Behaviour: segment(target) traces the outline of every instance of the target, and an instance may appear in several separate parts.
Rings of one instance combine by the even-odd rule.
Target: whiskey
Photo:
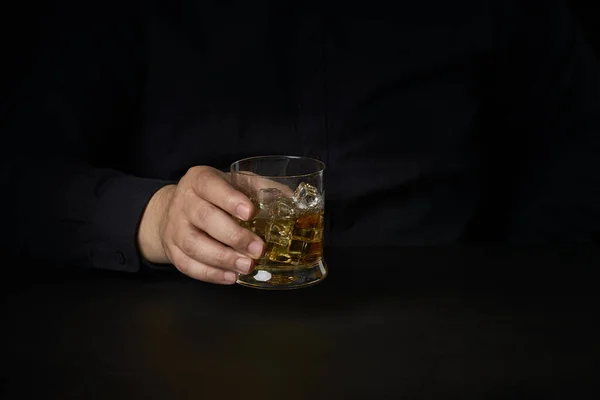
[[[262,238],[266,244],[266,250],[264,256],[257,261],[256,269],[281,271],[311,268],[321,260],[323,255],[324,205],[323,199],[313,186],[302,182],[295,191],[291,198],[284,197],[279,189],[262,189],[252,201],[259,210],[256,216],[250,221],[241,221],[241,225],[252,231]]]
[[[257,261],[257,267],[267,270],[273,269],[282,270],[288,270],[311,267],[321,260],[323,253],[323,237],[324,219],[323,210],[302,214],[296,217],[286,218],[267,218],[259,216],[252,220],[242,224],[260,237],[266,242],[266,250],[264,256]]]

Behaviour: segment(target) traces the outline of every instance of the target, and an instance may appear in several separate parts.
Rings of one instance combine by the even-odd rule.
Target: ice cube
[[[261,209],[267,209],[277,201],[282,196],[282,192],[276,188],[268,188],[264,189],[260,189],[257,194],[257,200]]]
[[[270,217],[278,219],[288,219],[293,218],[297,214],[292,200],[286,198],[280,197],[275,201],[270,209]]]
[[[293,195],[293,201],[296,207],[302,210],[307,210],[320,208],[322,205],[322,198],[319,193],[317,189],[313,186],[305,182],[303,182],[298,185]]]
[[[279,246],[283,246],[284,247],[289,246],[291,239],[291,234],[293,226],[293,221],[285,221],[279,220],[277,221],[271,221],[268,227],[265,238],[268,243],[273,243]]]

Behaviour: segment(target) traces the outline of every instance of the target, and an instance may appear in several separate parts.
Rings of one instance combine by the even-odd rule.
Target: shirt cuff
[[[90,249],[90,259],[92,267],[104,269],[133,272],[139,271],[142,265],[151,266],[142,258],[137,245],[137,232],[142,215],[152,196],[161,188],[169,184],[176,184],[174,181],[157,180],[128,176],[117,176],[106,182],[102,197],[93,222],[99,235]]]

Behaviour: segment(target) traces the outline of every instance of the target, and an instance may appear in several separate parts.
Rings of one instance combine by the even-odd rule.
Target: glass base
[[[284,267],[274,267],[257,265],[254,271],[248,275],[240,275],[237,282],[240,285],[253,288],[273,290],[287,290],[307,287],[321,282],[328,275],[328,269],[324,260],[320,260],[318,263],[312,266],[292,267],[288,265]]]

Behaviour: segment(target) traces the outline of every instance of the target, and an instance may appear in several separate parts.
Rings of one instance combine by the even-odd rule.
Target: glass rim
[[[274,179],[287,179],[307,177],[319,174],[323,172],[326,168],[326,164],[322,161],[315,158],[303,156],[283,155],[274,154],[270,155],[255,156],[244,158],[236,161],[230,164],[230,172],[242,175],[249,176],[258,176],[263,178]],[[309,173],[303,174],[292,175],[274,176],[270,176],[257,174],[245,171],[234,170],[234,166],[243,162],[262,159],[268,159],[271,158],[280,158],[287,159],[306,160],[314,162],[321,167],[317,171]]]

